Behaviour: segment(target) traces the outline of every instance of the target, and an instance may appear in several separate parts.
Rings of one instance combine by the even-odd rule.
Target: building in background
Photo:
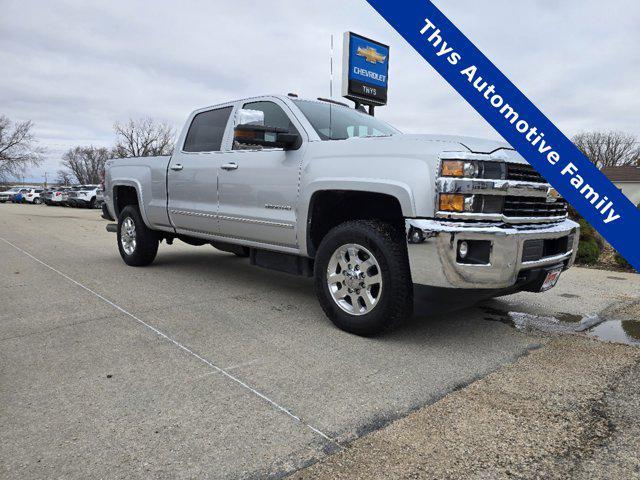
[[[640,202],[640,167],[634,166],[617,166],[613,167],[606,167],[602,169],[602,172],[637,206]]]

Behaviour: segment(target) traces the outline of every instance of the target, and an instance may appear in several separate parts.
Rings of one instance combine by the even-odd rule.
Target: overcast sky
[[[283,0],[185,1],[64,1],[0,0],[0,112],[15,121],[34,120],[36,136],[48,150],[47,161],[26,176],[40,180],[46,170],[54,178],[63,152],[76,145],[111,146],[114,140],[113,122],[149,116],[170,122],[178,131],[189,112],[195,108],[256,94],[296,92],[306,97],[329,96],[329,35],[336,37],[334,97],[339,97],[342,32],[351,30],[391,45],[389,106],[377,109],[376,114],[406,132],[461,134],[497,138],[497,133],[458,96],[364,0],[287,1]],[[567,135],[590,129],[620,130],[640,135],[640,27],[640,2],[633,0],[543,0],[517,1],[437,0],[438,7]]]

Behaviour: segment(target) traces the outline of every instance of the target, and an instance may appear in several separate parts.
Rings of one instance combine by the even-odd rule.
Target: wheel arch
[[[128,205],[137,205],[141,214],[142,219],[147,226],[151,228],[144,205],[142,190],[140,183],[134,180],[122,180],[112,185],[113,205],[116,220],[124,207]]]
[[[406,217],[415,217],[415,204],[408,185],[386,181],[358,182],[351,181],[337,182],[333,180],[325,182],[316,182],[312,188],[307,189],[306,194],[303,199],[298,224],[303,231],[298,232],[301,250],[303,254],[314,257],[320,241],[332,227],[349,220],[364,219],[376,219],[394,221],[399,221]],[[362,213],[355,212],[356,208],[362,208]]]

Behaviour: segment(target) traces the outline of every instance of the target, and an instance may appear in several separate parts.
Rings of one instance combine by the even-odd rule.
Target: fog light
[[[459,257],[463,259],[466,258],[466,257],[468,253],[468,246],[467,242],[463,241],[459,243],[459,247],[458,254],[459,252]]]

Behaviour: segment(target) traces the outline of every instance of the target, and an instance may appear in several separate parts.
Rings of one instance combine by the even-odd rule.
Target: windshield
[[[321,102],[301,100],[293,100],[306,117],[322,140],[343,140],[355,137],[375,137],[395,135],[401,132],[387,124],[369,115],[350,108],[325,102]]]

